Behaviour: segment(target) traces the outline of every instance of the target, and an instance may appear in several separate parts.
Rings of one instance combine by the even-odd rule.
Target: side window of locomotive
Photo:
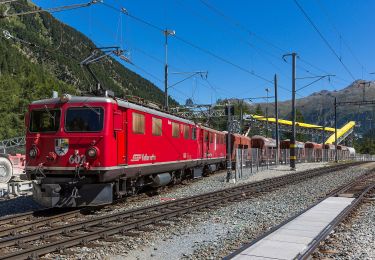
[[[214,138],[214,134],[212,133],[211,133],[209,135],[210,139],[209,137],[210,141],[210,143],[213,143]]]
[[[144,134],[145,132],[145,116],[142,114],[137,113],[133,112],[132,115],[132,130],[134,134]]]
[[[180,136],[180,131],[179,124],[174,122],[172,122],[172,136],[176,138],[179,138]]]
[[[192,129],[192,140],[196,140],[197,138],[197,130],[194,126]]]
[[[81,107],[77,108],[68,108],[66,112],[65,121],[65,130],[68,132],[97,132],[103,130],[103,124],[104,112],[103,108],[87,107]]]
[[[184,125],[184,139],[189,139],[189,132],[190,126],[186,125]]]
[[[35,110],[31,111],[30,118],[30,123],[29,128],[30,132],[55,132],[57,131],[59,127],[61,111],[56,109],[50,109],[46,108],[43,110]]]
[[[152,120],[152,134],[155,136],[161,136],[162,134],[162,119],[153,117]]]
[[[208,140],[208,132],[206,131],[204,131],[204,141],[207,142],[208,142],[209,138]]]

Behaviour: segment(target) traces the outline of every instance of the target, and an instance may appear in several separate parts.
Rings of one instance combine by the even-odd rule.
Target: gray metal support
[[[168,30],[166,30],[164,31],[165,39],[165,62],[164,75],[164,79],[165,97],[165,109],[167,110],[169,109],[168,98]]]
[[[295,127],[296,119],[296,58],[297,54],[296,53],[292,53],[292,102],[292,134],[290,144],[290,166],[292,170],[296,170],[296,125]]]
[[[337,147],[338,143],[337,136],[337,97],[335,97],[334,100],[334,110],[335,126],[335,161],[337,164],[338,160],[338,152]]]
[[[279,132],[278,115],[279,117],[278,108],[278,95],[277,76],[275,73],[274,78],[274,82],[275,100],[275,117],[276,121],[275,128],[276,134],[275,132],[276,138],[276,151],[277,149],[276,156],[276,164],[280,163],[279,162],[279,138]]]
[[[233,178],[232,173],[232,162],[231,157],[232,153],[231,140],[232,136],[231,134],[232,130],[231,121],[231,107],[229,104],[227,107],[228,116],[227,119],[228,130],[227,145],[227,182],[228,182]]]

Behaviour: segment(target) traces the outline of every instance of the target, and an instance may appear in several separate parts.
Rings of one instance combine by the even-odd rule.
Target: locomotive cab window
[[[132,115],[132,127],[133,133],[138,134],[144,134],[145,132],[145,116],[142,114],[137,113],[133,112]]]
[[[162,134],[162,119],[153,117],[152,120],[152,134],[155,136],[161,136]]]
[[[180,136],[180,131],[179,124],[174,122],[172,122],[172,136],[176,138],[179,138]]]
[[[78,107],[76,108],[68,108],[66,112],[65,121],[65,130],[68,132],[100,132],[103,128],[104,111],[103,108],[93,107]]]
[[[57,109],[50,109],[46,107],[44,110],[32,110],[30,116],[30,123],[29,128],[30,132],[56,132],[59,128],[60,119],[61,111]]]

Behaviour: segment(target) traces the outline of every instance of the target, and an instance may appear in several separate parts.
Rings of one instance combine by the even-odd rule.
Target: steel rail
[[[45,215],[51,213],[48,211],[56,210],[60,209],[49,208],[40,211],[25,213],[19,215],[13,216],[9,216],[0,220],[0,225],[7,224],[9,223],[14,225],[17,224],[17,221],[22,221],[26,220],[30,222],[24,223],[20,223],[16,226],[7,228],[0,231],[0,237],[7,236],[11,234],[15,235],[20,231],[24,231],[30,229],[34,229],[41,226],[48,224],[60,219],[60,218],[65,219],[70,216],[74,217],[83,210],[76,210],[68,212],[62,214],[54,215],[50,217],[46,217],[41,219],[31,219],[36,216],[36,217]],[[260,181],[251,183],[251,185],[262,185],[267,180]],[[198,199],[200,195],[196,195],[188,198],[183,199],[182,201],[189,200],[193,199],[198,196]],[[220,190],[218,191],[212,192],[212,195],[216,195],[224,190]],[[321,167],[316,170],[327,169],[332,169],[329,167]],[[289,178],[286,176],[281,176],[280,178]],[[163,205],[167,206],[169,203],[164,203]],[[248,186],[248,183],[242,186]],[[240,185],[236,187],[241,187]]]
[[[56,213],[51,216],[52,212],[59,209],[50,208],[39,211],[23,213],[12,218],[12,216],[7,217],[0,220],[0,226],[2,226],[3,228],[0,231],[0,241],[2,237],[7,236],[31,229],[35,229],[42,226],[47,225],[55,221],[60,220],[65,220],[71,218],[77,217],[85,211],[83,209],[73,210],[65,210],[65,212],[56,214]],[[9,227],[4,227],[4,225],[13,225]]]
[[[41,226],[51,223],[62,218],[67,218],[71,216],[74,217],[78,215],[76,214],[82,213],[82,209],[75,210],[67,212],[63,212],[62,214],[55,214],[57,210],[63,210],[65,209],[52,208],[48,208],[42,210],[14,215],[8,216],[0,219],[0,227],[6,224],[17,225],[13,227],[3,228],[0,232],[0,238],[12,234],[14,235],[21,231],[25,231],[30,229],[34,229]],[[255,185],[263,183],[263,181],[258,182],[252,183]],[[331,167],[321,167],[316,170],[318,170],[327,168]],[[53,216],[48,217],[45,215],[51,215],[51,212],[54,212]],[[25,223],[18,223],[21,221],[28,221]],[[217,191],[212,194],[216,194],[221,191]],[[188,198],[186,199],[194,198],[194,196]],[[285,178],[285,176],[281,176],[281,178]],[[34,217],[41,217],[35,219]],[[337,167],[336,165],[332,167]],[[168,204],[164,203],[166,205]]]
[[[311,254],[317,249],[322,241],[330,234],[332,230],[346,218],[350,213],[354,211],[354,209],[358,207],[361,202],[362,202],[366,195],[375,189],[375,172],[373,175],[369,177],[371,183],[366,185],[366,186],[355,200],[342,212],[333,220],[332,220],[323,232],[319,234],[303,253],[298,256],[298,259],[310,259]],[[362,181],[364,180],[359,180]]]
[[[334,172],[352,166],[359,164],[357,163],[350,163],[328,167],[321,167],[313,170],[281,176],[276,178],[240,185],[230,188],[186,198],[180,199],[133,210],[102,216],[74,223],[70,223],[65,226],[41,230],[34,232],[12,236],[7,238],[0,239],[0,248],[12,246],[17,246],[25,249],[0,256],[0,259],[23,259],[31,257],[35,257],[64,248],[86,243],[89,241],[106,237],[118,233],[122,233],[148,225],[152,224],[201,209],[220,206],[229,201],[242,200],[249,197],[247,195],[271,190],[289,184],[298,182],[308,178],[326,173]],[[59,241],[50,243],[46,243],[46,239],[60,235],[64,237]],[[25,243],[37,240],[42,240],[42,243],[36,246],[28,245]],[[86,232],[83,234],[78,232]]]
[[[329,234],[336,225],[340,223],[342,219],[350,213],[362,200],[367,193],[373,189],[375,189],[375,172],[371,172],[357,178],[354,180],[330,192],[323,198],[322,198],[315,203],[304,210],[273,227],[266,232],[256,238],[250,242],[242,246],[227,256],[222,259],[227,260],[231,259],[247,249],[274,232],[295,219],[317,205],[329,197],[335,196],[339,196],[339,194],[347,193],[349,191],[358,184],[372,178],[372,184],[366,186],[365,190],[362,190],[358,198],[333,220],[324,231],[324,235],[320,235],[313,243],[309,245],[309,248],[305,249],[304,253],[298,256],[297,259],[309,259],[310,254],[317,248],[322,240],[329,235]]]

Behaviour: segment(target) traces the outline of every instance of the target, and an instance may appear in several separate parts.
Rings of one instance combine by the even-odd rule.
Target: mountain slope
[[[338,102],[347,101],[363,101],[363,89],[365,81],[357,80],[347,87],[338,91],[330,91],[324,90],[312,94],[304,98],[296,99],[297,108],[302,114],[306,122],[322,125],[333,126],[334,122],[334,97],[336,97]],[[347,105],[338,107],[337,111],[338,123],[338,127],[340,127],[348,121],[353,120],[357,122],[356,133],[364,133],[374,128],[375,112],[375,106],[371,105],[365,106],[360,106]],[[279,108],[280,118],[291,118],[291,101],[279,102]],[[365,100],[375,100],[375,82],[370,82],[370,84],[365,83]],[[274,107],[270,99],[269,110],[270,116],[274,116]],[[262,110],[265,111],[266,103],[261,103]],[[252,106],[252,110],[255,111],[255,106]]]
[[[80,32],[60,22],[48,13],[40,13],[29,15],[0,19],[0,118],[0,140],[21,134],[24,130],[23,121],[27,104],[34,100],[51,96],[52,90],[56,90],[60,93],[78,94],[88,90],[94,83],[87,72],[80,67],[79,62],[90,55],[92,49],[96,47],[92,41]],[[124,67],[114,59],[110,57],[91,67],[102,83],[104,87],[115,91],[117,96],[132,95],[141,97],[159,103],[163,103],[163,92],[152,83]],[[25,0],[21,0],[13,3],[0,5],[0,13],[17,13],[38,8]],[[4,36],[3,31],[9,31],[13,38],[8,39]],[[171,105],[176,104],[175,100],[171,99]]]

